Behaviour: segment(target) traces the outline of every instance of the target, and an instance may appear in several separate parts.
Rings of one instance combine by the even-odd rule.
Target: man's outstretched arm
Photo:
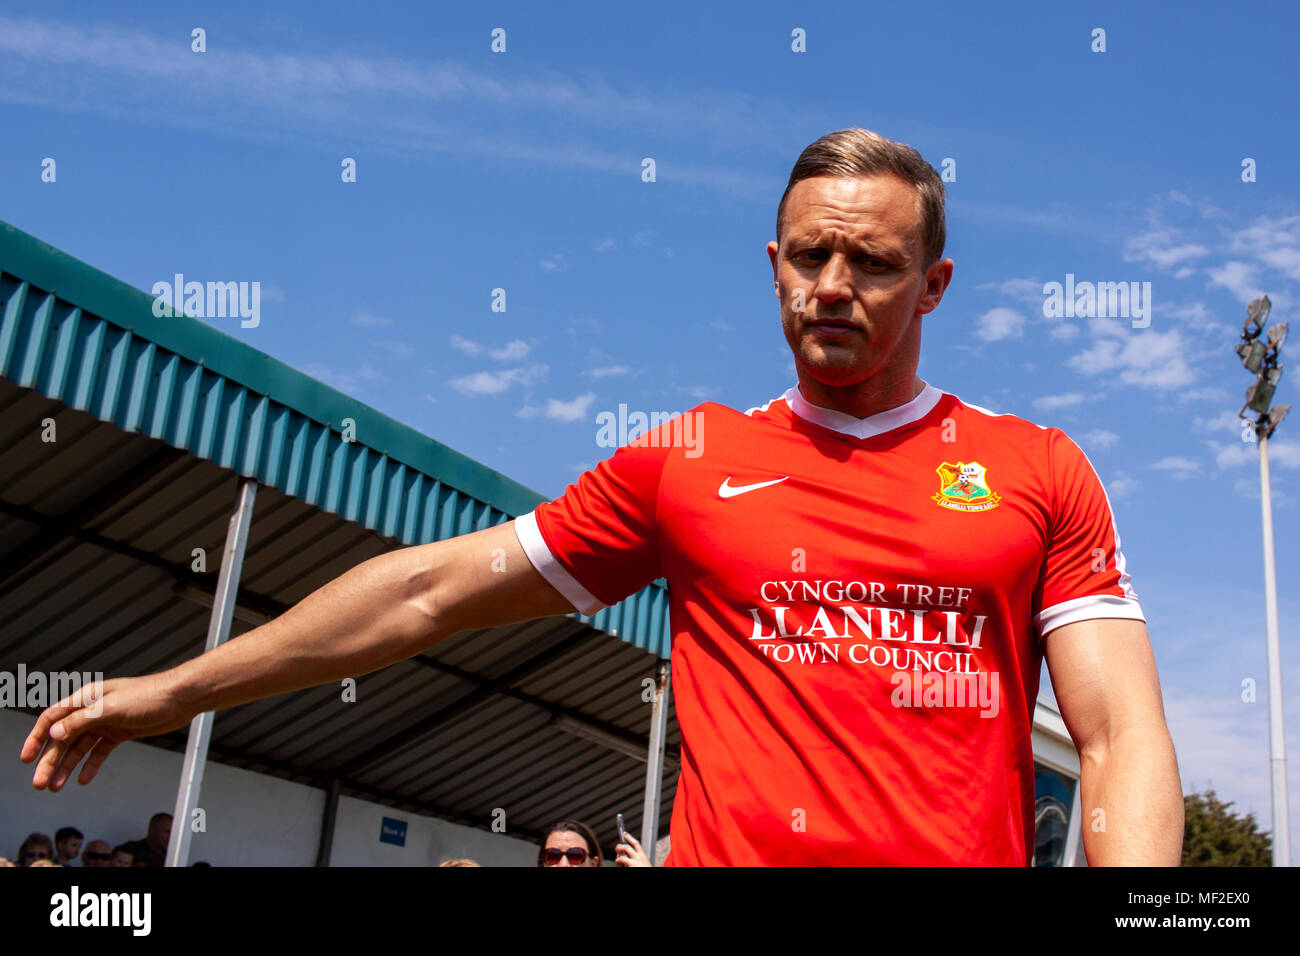
[[[1055,629],[1046,636],[1045,654],[1060,713],[1079,753],[1082,832],[1088,865],[1179,866],[1184,822],[1184,806],[1174,748],[1165,721],[1157,671],[1145,625],[1138,620],[1100,619],[1076,622]]]
[[[113,748],[126,740],[168,732],[187,725],[195,715],[366,673],[411,657],[456,632],[572,612],[575,608],[534,569],[518,542],[511,521],[491,529],[389,553],[368,560],[318,589],[279,617],[171,670],[141,677],[109,680],[93,690],[99,697],[73,704],[65,700],[43,711],[24,744],[20,759],[37,762],[32,783],[37,788],[61,789],[87,754],[78,782],[89,783]]]

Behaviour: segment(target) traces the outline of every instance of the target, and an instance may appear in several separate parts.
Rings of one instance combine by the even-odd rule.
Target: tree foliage
[[[1253,814],[1237,815],[1230,810],[1234,803],[1218,801],[1213,788],[1201,793],[1185,795],[1185,828],[1182,858],[1182,866],[1234,867],[1243,866],[1271,866],[1271,835],[1259,830]]]

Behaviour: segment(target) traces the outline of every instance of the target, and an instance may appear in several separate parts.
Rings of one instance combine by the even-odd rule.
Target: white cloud
[[[1010,338],[1019,338],[1023,333],[1025,319],[1019,313],[1004,307],[997,307],[986,312],[977,319],[976,336],[986,342],[998,341]]]
[[[1049,334],[1052,339],[1059,340],[1068,340],[1074,338],[1079,334],[1080,330],[1078,326],[1070,322],[1062,321],[1058,321],[1053,325]]]
[[[1110,498],[1121,498],[1128,497],[1140,487],[1139,481],[1122,472],[1117,472],[1114,478],[1103,484]]]
[[[532,384],[544,377],[548,369],[546,365],[535,365],[524,368],[516,368],[493,371],[482,371],[451,380],[448,385],[465,395],[486,395],[499,394],[514,386]]]
[[[1192,383],[1197,376],[1186,360],[1190,350],[1179,330],[1156,332],[1150,330],[1132,331],[1109,319],[1093,319],[1089,324],[1095,343],[1092,347],[1071,357],[1067,362],[1073,369],[1088,375],[1118,375],[1122,382],[1149,388],[1177,388]]]
[[[1278,272],[1292,280],[1300,280],[1300,214],[1277,217],[1260,216],[1256,220],[1233,235],[1230,247],[1232,252],[1245,255],[1260,265]]]
[[[1241,420],[1238,415],[1230,410],[1225,409],[1212,418],[1195,417],[1193,421],[1196,428],[1214,434],[1221,434],[1226,433],[1236,435],[1241,433]]]
[[[680,386],[681,390],[691,397],[700,401],[704,401],[721,393],[721,389],[715,386],[693,385],[695,386]]]
[[[1036,278],[1013,278],[996,282],[980,283],[976,289],[980,291],[990,291],[1022,303],[1028,305],[1041,307],[1044,300],[1043,283]]]
[[[527,356],[532,348],[530,344],[522,340],[512,340],[500,349],[495,349],[490,352],[492,358],[503,361],[517,361]]]
[[[1107,449],[1114,446],[1119,441],[1119,436],[1115,433],[1105,429],[1092,429],[1081,436],[1079,441],[1091,448]]]
[[[307,374],[347,394],[361,394],[367,391],[366,386],[372,384],[386,384],[391,381],[390,377],[364,361],[359,367],[344,371],[317,363],[306,363],[302,368]]]
[[[597,379],[628,374],[630,370],[629,366],[618,365],[613,366],[607,366],[590,369],[584,372],[586,376]]]
[[[595,393],[589,392],[567,401],[556,399],[549,399],[544,408],[526,405],[516,413],[523,418],[542,417],[563,422],[574,422],[583,420],[588,417],[590,409],[596,398]]]
[[[612,250],[616,247],[615,239],[606,237],[599,240],[593,245],[593,251],[600,253]]]
[[[540,261],[540,266],[544,272],[551,272],[562,271],[568,268],[564,255],[557,253],[549,257]]]
[[[456,334],[452,334],[449,339],[451,346],[471,356],[479,356],[484,350],[483,346],[479,343],[468,339]]]
[[[1195,476],[1203,470],[1200,464],[1185,457],[1177,456],[1168,456],[1152,464],[1151,468],[1168,472],[1170,476],[1178,480],[1184,480]]]
[[[394,320],[387,318],[374,315],[370,313],[363,312],[353,318],[353,324],[365,327],[390,327],[395,324]]]
[[[1043,396],[1033,400],[1034,407],[1040,411],[1049,411],[1072,407],[1082,404],[1087,398],[1081,393],[1065,393],[1058,395]]]
[[[1181,230],[1164,225],[1129,238],[1126,243],[1123,257],[1125,261],[1142,263],[1166,272],[1175,271],[1180,278],[1185,278],[1192,273],[1185,265],[1210,253],[1209,248],[1199,243],[1185,241]]]
[[[1208,275],[1213,283],[1228,289],[1244,302],[1251,300],[1262,293],[1257,269],[1254,265],[1231,259],[1221,267],[1208,270]]]
[[[513,340],[498,348],[487,347],[477,341],[471,340],[457,334],[452,334],[449,339],[451,346],[469,355],[476,357],[487,353],[494,359],[501,361],[517,361],[527,356],[531,350],[532,346],[523,340]]]

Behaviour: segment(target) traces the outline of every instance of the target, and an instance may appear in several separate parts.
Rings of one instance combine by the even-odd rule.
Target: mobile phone
[[[626,834],[624,823],[623,815],[621,812],[617,814],[617,824],[620,840],[625,842]]]

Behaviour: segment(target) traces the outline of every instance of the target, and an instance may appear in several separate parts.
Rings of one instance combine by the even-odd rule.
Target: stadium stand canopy
[[[534,508],[544,497],[189,315],[155,317],[152,297],[0,221],[0,668],[140,675],[172,666],[202,651],[232,509],[245,480],[256,481],[256,500],[234,611],[232,638],[277,615],[344,571],[380,553],[493,526]],[[508,807],[511,834],[533,838],[558,818],[589,820],[604,844],[614,843],[613,815],[642,806],[648,763],[629,754],[649,748],[652,710],[642,690],[670,649],[665,583],[658,582],[612,608],[452,636],[416,658],[358,678],[355,703],[344,702],[338,686],[323,686],[224,711],[216,715],[208,758],[400,809],[490,830],[493,808]],[[659,832],[665,834],[677,777],[679,735],[669,707]],[[149,742],[183,751],[187,736],[182,731]]]

